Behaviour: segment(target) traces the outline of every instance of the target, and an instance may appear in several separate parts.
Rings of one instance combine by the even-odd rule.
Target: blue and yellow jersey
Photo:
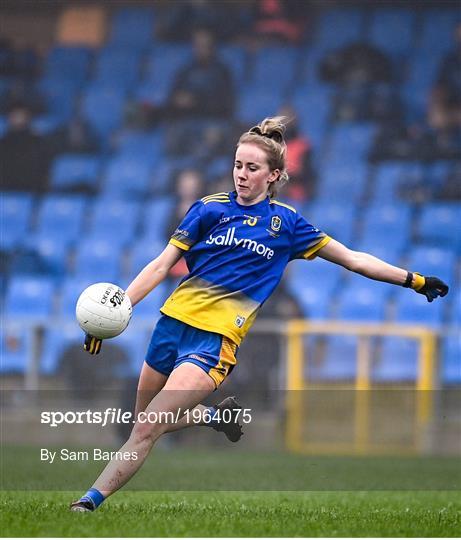
[[[260,307],[276,288],[289,261],[300,258],[309,259],[314,258],[317,251],[330,241],[328,236],[310,224],[291,207],[270,198],[250,206],[243,206],[236,202],[236,192],[225,192],[207,196],[194,203],[171,238],[169,242],[183,250],[189,272],[160,309],[163,313],[197,328],[226,336],[239,345],[252,324]]]

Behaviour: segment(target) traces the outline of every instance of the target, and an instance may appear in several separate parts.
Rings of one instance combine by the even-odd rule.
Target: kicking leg
[[[72,509],[82,511],[92,510],[100,504],[103,499],[111,495],[120,488],[137,472],[144,462],[157,439],[168,430],[169,425],[173,423],[177,413],[182,411],[191,410],[215,390],[215,383],[203,370],[191,363],[184,363],[173,371],[162,390],[158,393],[144,411],[152,418],[157,417],[156,423],[144,423],[137,420],[129,439],[121,448],[120,453],[128,452],[132,458],[128,460],[115,460],[110,461],[99,477],[90,491],[94,497],[85,497],[73,504]],[[169,419],[167,413],[171,414]]]
[[[178,421],[169,425],[166,431],[171,432],[177,431],[188,427],[199,426],[205,426],[214,428],[215,430],[224,432],[228,439],[233,442],[237,442],[243,433],[241,426],[235,416],[235,411],[241,409],[240,405],[236,402],[235,398],[228,397],[214,407],[208,407],[199,403],[188,415],[183,416]],[[164,387],[168,377],[157,371],[144,362],[141,372],[137,391],[135,413],[135,418],[138,418],[139,412],[145,411],[147,407],[152,400],[160,391]],[[230,409],[232,414],[223,422],[220,417],[225,409]],[[229,418],[236,418],[230,422]]]

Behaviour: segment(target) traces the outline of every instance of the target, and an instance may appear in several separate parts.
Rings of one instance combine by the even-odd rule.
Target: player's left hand
[[[85,351],[86,351],[90,354],[99,354],[100,351],[102,346],[102,339],[98,338],[95,337],[87,333],[86,335],[85,333],[85,339],[83,347]]]
[[[435,298],[439,297],[443,297],[447,295],[449,289],[448,285],[438,278],[431,276],[429,277],[421,276],[424,280],[424,284],[417,289],[415,288],[416,292],[425,295],[428,301],[428,302],[432,302]]]

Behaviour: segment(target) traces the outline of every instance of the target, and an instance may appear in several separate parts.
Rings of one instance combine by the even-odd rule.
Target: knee
[[[168,428],[167,424],[157,423],[142,423],[138,421],[135,425],[132,431],[130,438],[136,444],[146,444],[151,446],[158,438],[166,432]]]

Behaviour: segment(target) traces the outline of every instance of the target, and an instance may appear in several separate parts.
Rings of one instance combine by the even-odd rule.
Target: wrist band
[[[414,282],[412,286],[413,290],[419,291],[424,287],[426,282],[426,278],[422,275],[416,272],[414,274]]]
[[[407,274],[407,276],[405,282],[401,285],[406,288],[410,288],[412,284],[413,280],[413,273],[408,271]]]

